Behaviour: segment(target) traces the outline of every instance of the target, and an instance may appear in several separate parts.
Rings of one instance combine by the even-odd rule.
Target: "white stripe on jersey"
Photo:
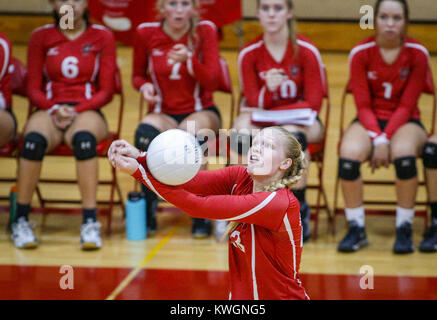
[[[154,113],[161,113],[162,107],[162,93],[160,89],[159,84],[156,77],[154,70],[152,57],[150,55],[149,57],[149,65],[150,73],[155,90],[156,90],[159,97],[157,104],[156,102]]]
[[[224,220],[228,220],[230,221],[242,219],[251,215],[257,212],[262,209],[269,204],[276,195],[276,192],[272,192],[270,195],[259,204],[255,207],[248,211],[242,214],[235,217],[228,218],[224,219],[215,219],[218,220],[222,221]]]
[[[423,52],[427,57],[429,60],[430,56],[428,50],[422,45],[415,43],[406,42],[405,45],[406,47],[413,48],[417,49]]]
[[[106,27],[98,24],[92,24],[91,27],[96,29],[109,31],[110,30]]]
[[[263,86],[260,91],[258,98],[258,107],[264,109],[264,100],[266,88],[267,87]]]
[[[350,65],[355,54],[359,52],[360,51],[376,46],[376,42],[372,41],[374,42],[367,43],[360,45],[357,46],[352,49],[349,56],[349,65]]]
[[[287,232],[289,236],[290,242],[292,246],[293,256],[293,267],[294,273],[293,277],[295,280],[297,276],[296,263],[296,250],[294,238],[289,220],[286,213],[285,213],[283,221],[286,228]]]
[[[2,110],[6,109],[6,102],[4,97],[1,91],[0,94],[0,109],[4,109]]]
[[[255,225],[251,224],[251,237],[252,247],[251,249],[252,253],[251,260],[252,274],[253,292],[254,296],[254,300],[259,300],[257,285],[255,270],[256,260],[255,254],[256,250],[255,245],[255,231],[254,226]]]
[[[53,96],[52,89],[52,83],[50,80],[48,83],[47,81],[46,88],[46,98],[50,100],[50,98],[51,100]]]
[[[55,24],[46,24],[46,25],[36,28],[33,32],[33,33],[40,30],[45,29],[51,28],[55,26]]]
[[[203,20],[199,22],[199,25],[208,25],[212,27],[214,31],[217,31],[217,27],[216,26],[212,21],[207,20]]]
[[[139,165],[139,168],[142,175],[143,179],[154,193],[156,194],[162,199],[166,201],[166,199],[161,196],[154,187],[150,181],[147,176],[147,174],[145,170],[142,165]]]
[[[320,71],[321,78],[322,80],[322,84],[325,89],[326,85],[326,81],[325,77],[324,66],[319,50],[313,45],[312,44],[302,40],[297,39],[297,44],[302,46],[310,50],[315,56],[318,62]]]
[[[203,106],[201,100],[199,96],[200,88],[200,86],[198,82],[196,82],[194,93],[195,107],[195,111],[201,111],[203,110]]]
[[[244,57],[247,53],[260,47],[264,42],[265,41],[261,40],[260,41],[247,47],[241,51],[238,57],[238,65],[240,81],[241,90],[243,93],[244,87],[243,88],[242,74],[242,61]]]
[[[159,22],[153,22],[151,23],[143,23],[138,26],[137,29],[141,29],[147,27],[160,27],[161,23]]]
[[[100,53],[96,56],[95,63],[93,73],[91,79],[92,83],[93,82],[96,80],[98,72],[99,72],[100,62]]]
[[[88,81],[85,85],[85,96],[87,100],[91,99],[92,95],[92,90],[91,85]]]
[[[4,39],[0,39],[0,44],[4,50],[4,64],[2,69],[0,73],[0,80],[2,79],[6,72],[8,68],[10,61],[9,52],[9,48],[8,44]]]

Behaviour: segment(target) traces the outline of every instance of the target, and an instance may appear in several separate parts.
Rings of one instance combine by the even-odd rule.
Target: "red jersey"
[[[324,66],[319,51],[308,39],[301,35],[297,35],[298,54],[295,57],[295,51],[293,43],[290,40],[282,61],[278,62],[274,59],[266,47],[262,35],[245,46],[239,53],[238,61],[240,81],[243,93],[248,107],[268,109],[286,109],[311,108],[318,112],[321,107],[326,78],[325,80]],[[281,85],[276,91],[272,92],[267,89],[265,78],[266,72],[273,68],[282,69],[289,79],[281,84]]]
[[[4,34],[0,33],[0,109],[11,109],[11,98],[12,94],[11,83],[10,69],[11,61],[11,44],[8,38]]]
[[[390,66],[384,61],[374,36],[361,41],[351,52],[349,57],[350,67],[350,88],[353,93],[358,113],[358,117],[361,123],[368,131],[371,138],[383,135],[390,139],[397,129],[412,118],[419,119],[420,115],[417,103],[425,84],[428,65],[429,54],[426,48],[413,38],[406,37],[398,57]],[[385,130],[381,131],[377,120],[388,120]]]
[[[237,228],[229,235],[229,241],[230,298],[238,300],[259,299],[268,300],[291,299],[309,299],[299,279],[298,275],[303,243],[299,203],[291,191],[287,189],[282,189],[275,192],[261,192],[253,193],[253,181],[244,167],[234,166],[214,171],[200,171],[194,179],[184,185],[173,187],[162,184],[155,180],[146,167],[145,157],[137,160],[142,164],[133,176],[167,201],[173,204],[193,217],[241,222]]]
[[[213,105],[212,92],[216,90],[219,84],[220,72],[219,52],[216,27],[211,21],[201,21],[196,29],[197,39],[195,43],[195,51],[187,61],[183,63],[170,64],[167,57],[168,52],[177,44],[188,46],[188,33],[176,42],[163,31],[161,23],[144,23],[138,26],[134,48],[133,85],[139,91],[145,83],[152,83],[159,97],[159,102],[152,106],[151,111],[158,113],[162,112],[170,114],[184,114],[202,110]]]
[[[49,109],[59,103],[79,103],[74,107],[77,112],[93,109],[99,109],[112,100],[114,89],[114,75],[116,71],[116,51],[114,37],[108,29],[99,25],[92,24],[75,40],[68,39],[53,23],[35,30],[32,35],[28,47],[28,94],[32,104],[41,109]]]

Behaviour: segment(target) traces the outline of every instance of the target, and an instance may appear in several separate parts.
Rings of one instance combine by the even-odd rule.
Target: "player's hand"
[[[119,154],[117,154],[114,158],[114,167],[118,170],[126,173],[130,175],[134,174],[138,169],[139,168],[139,164],[136,159],[134,159],[130,157],[126,157]]]
[[[154,87],[153,84],[149,83],[145,84],[143,89],[142,90],[143,96],[145,100],[148,104],[156,104],[159,100],[159,96],[157,95]]]
[[[172,63],[169,64],[179,63],[182,63],[186,61],[189,57],[190,56],[190,52],[186,46],[182,44],[177,44],[173,46],[173,48],[168,52],[167,56],[168,60]]]
[[[288,77],[282,69],[275,69],[275,68],[268,71],[267,71],[265,79],[266,81],[266,85],[269,91],[273,92],[277,90],[282,83],[288,79]]]
[[[61,130],[64,130],[70,126],[73,121],[74,118],[67,118],[62,115],[57,111],[51,115],[52,120],[56,127]]]
[[[387,143],[383,143],[374,147],[372,157],[370,163],[370,165],[372,169],[372,173],[377,169],[383,166],[387,168],[388,168],[390,164],[390,151],[389,144]]]
[[[131,158],[136,159],[140,156],[140,151],[136,148],[124,140],[115,140],[111,145],[108,151],[108,158],[112,165],[115,167],[115,157],[118,155]]]

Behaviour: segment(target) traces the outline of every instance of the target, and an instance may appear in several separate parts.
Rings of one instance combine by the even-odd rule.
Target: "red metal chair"
[[[27,71],[23,64],[16,58],[12,57],[11,60],[12,70],[10,70],[11,74],[11,87],[13,95],[18,96],[26,97]],[[13,140],[8,144],[0,149],[0,158],[4,158],[17,159],[18,152],[18,147],[21,136],[21,134],[17,132],[17,133]],[[6,183],[10,184],[16,182],[16,177],[0,177],[0,183]],[[0,212],[9,212],[9,205],[5,206],[0,206]],[[0,201],[9,201],[9,195],[5,196],[0,196]]]
[[[394,216],[395,212],[392,207],[396,205],[396,201],[388,200],[376,200],[367,198],[363,200],[363,205],[374,205],[381,206],[384,208],[372,209],[366,208],[366,215],[387,215]],[[430,135],[434,134],[436,122],[437,96],[435,90],[431,69],[429,69],[427,75],[426,83],[423,94],[432,96],[433,101],[430,122],[429,129],[430,127]],[[344,91],[342,98],[340,116],[340,139],[344,134],[346,122],[345,116],[346,112],[346,103],[348,95],[352,96],[352,92],[350,82],[349,82]],[[335,217],[338,215],[344,215],[344,209],[338,207],[339,187],[339,179],[337,173],[336,178],[334,197],[333,217],[332,230],[335,235]],[[394,186],[394,181],[390,181],[378,179],[373,179],[363,178],[363,186]],[[415,216],[423,217],[424,219],[425,228],[427,228],[428,222],[427,206],[429,202],[425,201],[416,201],[416,206],[424,206],[425,210],[419,210],[415,212]],[[426,188],[426,181],[419,181],[419,187]],[[340,140],[338,145],[338,149],[340,148],[341,140]]]
[[[318,235],[318,226],[320,210],[325,210],[328,215],[328,220],[330,224],[332,221],[332,215],[328,204],[326,192],[323,181],[324,166],[325,150],[327,134],[329,126],[329,117],[331,104],[330,103],[329,88],[326,68],[324,66],[324,71],[325,79],[323,97],[324,102],[320,114],[322,123],[324,123],[324,132],[322,140],[318,143],[308,144],[308,149],[311,156],[311,161],[316,165],[317,171],[317,182],[312,183],[308,183],[306,187],[307,189],[316,191],[316,202],[312,206],[310,203],[311,211],[310,219],[314,221],[314,228],[311,236],[316,239]],[[241,109],[245,104],[245,98],[240,93],[238,114],[240,113]]]
[[[99,180],[98,183],[99,186],[103,185],[110,186],[109,200],[98,200],[98,216],[105,216],[107,220],[106,233],[109,235],[111,231],[112,212],[115,205],[121,205],[123,212],[125,210],[120,186],[117,177],[117,172],[111,165],[111,180]],[[62,198],[48,198],[44,197],[38,185],[36,189],[36,193],[41,207],[32,207],[32,212],[40,213],[44,214],[43,221],[43,225],[47,214],[82,214],[82,208],[76,207],[66,207],[50,206],[50,204],[80,204],[82,200],[74,200]],[[119,99],[117,114],[117,123],[115,131],[110,131],[106,139],[97,144],[97,154],[98,158],[107,158],[107,152],[112,142],[119,139],[123,115],[124,102],[124,98],[120,71],[117,69],[115,76],[115,94]],[[46,156],[67,157],[74,157],[73,152],[66,144],[62,144]],[[60,184],[77,184],[77,179],[58,179],[40,178],[39,184],[59,185]],[[117,193],[118,200],[115,199],[115,190]],[[105,108],[109,108],[109,105],[101,110],[105,113]]]

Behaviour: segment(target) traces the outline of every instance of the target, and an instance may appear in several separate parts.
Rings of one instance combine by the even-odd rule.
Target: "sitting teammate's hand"
[[[126,157],[119,154],[118,154],[114,156],[114,166],[116,169],[131,175],[135,173],[139,167],[139,164],[136,159],[130,157]]]
[[[145,100],[148,104],[155,104],[159,101],[159,97],[156,93],[153,84],[149,83],[148,83],[146,84],[145,84],[143,89],[142,90],[143,96]]]
[[[288,76],[286,75],[282,69],[278,69],[274,68],[267,71],[265,79],[268,90],[272,92],[276,91],[282,83],[288,79]]]
[[[115,167],[115,158],[117,155],[121,155],[125,157],[129,157],[135,159],[139,158],[140,152],[137,148],[136,148],[124,140],[115,140],[111,145],[108,151],[108,158],[112,165]]]
[[[172,61],[172,64],[177,63],[182,63],[186,61],[189,57],[189,51],[187,47],[185,45],[181,44],[176,44],[168,53],[167,57],[169,61]]]
[[[373,151],[372,157],[370,163],[371,168],[373,173],[374,171],[382,166],[388,168],[390,164],[390,149],[389,144],[385,143],[383,143],[376,146]]]

